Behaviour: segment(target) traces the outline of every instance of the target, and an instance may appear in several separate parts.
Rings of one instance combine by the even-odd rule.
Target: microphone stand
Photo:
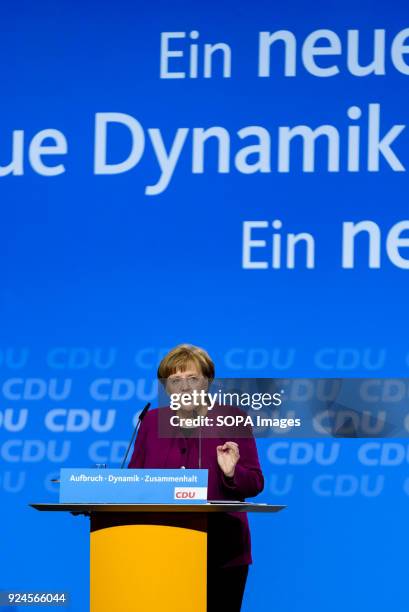
[[[138,418],[137,423],[134,429],[132,437],[127,449],[126,453],[120,467],[121,470],[123,468],[125,463],[134,439],[143,419],[145,415],[149,409],[151,405],[152,404],[148,402],[144,408],[141,412]]]

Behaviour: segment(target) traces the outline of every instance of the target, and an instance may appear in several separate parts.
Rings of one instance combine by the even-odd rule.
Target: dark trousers
[[[220,568],[208,567],[207,574],[207,612],[240,612],[246,582],[248,573],[248,565],[240,565],[234,567]]]

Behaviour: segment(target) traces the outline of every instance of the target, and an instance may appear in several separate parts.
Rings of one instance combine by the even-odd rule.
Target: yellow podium
[[[249,503],[208,502],[203,504],[62,504],[29,504],[39,511],[67,511],[73,514],[84,514],[90,516],[90,612],[135,612],[139,611],[160,612],[206,612],[207,532],[208,514],[214,512],[277,512],[286,506]]]

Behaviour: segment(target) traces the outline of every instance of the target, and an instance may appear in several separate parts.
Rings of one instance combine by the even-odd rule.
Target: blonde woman
[[[248,497],[254,497],[264,489],[264,479],[260,466],[254,437],[234,438],[203,437],[192,434],[192,428],[180,426],[173,437],[158,437],[159,413],[168,410],[169,416],[175,412],[167,407],[152,410],[146,414],[139,430],[129,468],[197,468],[200,462],[202,468],[208,469],[208,500],[243,500]],[[208,517],[208,561],[207,592],[208,612],[240,612],[249,567],[252,562],[250,532],[246,513],[228,513],[211,513]],[[207,389],[215,377],[214,363],[204,349],[183,343],[171,350],[162,360],[158,369],[158,377],[169,393],[188,393],[192,390]],[[193,405],[185,405],[177,411],[181,422],[186,422],[186,418],[194,416],[206,416],[208,408],[203,402],[199,407]],[[221,407],[215,406],[211,413],[213,418]]]

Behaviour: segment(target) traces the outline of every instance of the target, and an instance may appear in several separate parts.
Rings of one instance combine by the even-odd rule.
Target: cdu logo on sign
[[[200,499],[207,500],[207,487],[175,487],[174,494],[174,499]]]

